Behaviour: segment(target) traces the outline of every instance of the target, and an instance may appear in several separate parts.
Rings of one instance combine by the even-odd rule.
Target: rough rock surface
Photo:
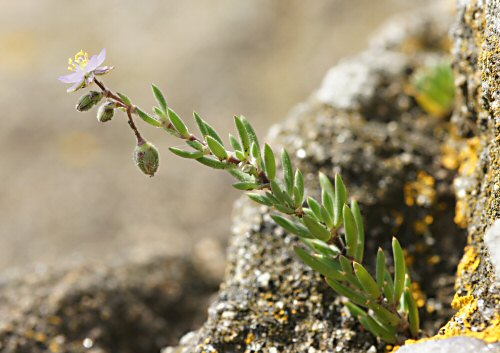
[[[398,34],[382,32],[369,50],[356,57],[346,60],[329,72],[320,90],[306,102],[298,106],[287,120],[272,130],[270,138],[274,147],[284,146],[294,155],[295,161],[305,173],[309,190],[315,190],[317,172],[321,171],[331,176],[340,171],[352,194],[362,205],[368,234],[367,255],[374,254],[376,245],[381,244],[387,249],[392,235],[397,234],[407,248],[414,270],[413,277],[423,289],[422,297],[427,296],[427,307],[423,309],[424,329],[433,334],[452,313],[450,303],[453,296],[454,271],[465,242],[464,232],[454,225],[454,200],[451,188],[454,173],[443,166],[441,155],[442,144],[448,139],[449,124],[446,120],[429,116],[417,104],[407,90],[411,74],[415,69],[441,60],[446,41],[446,21],[442,11],[437,17],[429,16],[430,11],[398,21]],[[216,299],[209,308],[209,317],[201,329],[184,337],[178,347],[165,348],[164,352],[364,352],[385,351],[384,344],[380,345],[353,320],[321,278],[296,259],[292,249],[298,239],[285,233],[270,222],[268,209],[260,208],[242,200],[237,208],[226,276]],[[424,188],[426,197],[417,195]],[[373,257],[368,256],[367,263],[372,263]]]
[[[140,257],[135,259],[129,258],[126,262],[96,266],[60,264],[57,269],[37,267],[29,271],[16,272],[2,278],[0,285],[0,349],[1,353],[74,352],[90,352],[94,353],[115,352],[131,353],[144,352],[158,352],[161,346],[175,343],[179,336],[199,325],[204,318],[208,298],[217,288],[217,282],[189,260],[181,258],[169,258],[161,256]]]
[[[491,261],[495,268],[496,282],[500,282],[500,220],[496,220],[493,224],[488,230],[485,235],[484,240],[490,255]]]
[[[474,338],[460,336],[440,340],[430,341],[420,343],[412,345],[405,346],[398,350],[398,353],[447,353],[451,352],[456,353],[497,353],[500,348],[500,344],[488,344],[481,340]]]
[[[457,127],[456,141],[464,141],[470,148],[470,159],[459,169],[460,173],[455,182],[457,194],[457,217],[468,230],[468,244],[463,258],[458,268],[457,291],[452,305],[459,311],[439,333],[444,336],[463,335],[474,336],[490,342],[500,341],[500,291],[490,253],[497,259],[497,245],[487,248],[484,239],[486,231],[500,216],[500,170],[499,166],[500,156],[500,95],[499,91],[500,59],[499,35],[500,31],[500,1],[494,0],[480,1],[469,0],[458,2],[458,11],[453,33],[453,56],[458,88],[458,99],[456,112],[453,119]]]

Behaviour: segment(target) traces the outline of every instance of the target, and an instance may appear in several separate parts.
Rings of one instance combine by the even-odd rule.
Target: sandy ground
[[[188,120],[194,108],[224,134],[230,131],[233,114],[244,114],[254,122],[261,136],[274,123],[283,119],[289,109],[309,95],[319,84],[326,70],[341,58],[356,53],[366,46],[373,31],[390,15],[420,5],[425,1],[379,0],[319,0],[306,2],[301,0],[252,0],[244,1],[214,0],[88,1],[74,2],[59,0],[0,0],[0,146],[2,150],[0,174],[0,271],[13,266],[36,263],[55,263],[70,258],[98,259],[121,255],[145,247],[164,252],[180,253],[195,252],[211,261],[221,262],[229,233],[232,202],[240,194],[229,189],[230,177],[171,156],[166,148],[178,143],[162,132],[142,125],[143,134],[158,146],[162,155],[160,172],[151,180],[140,174],[130,159],[135,141],[122,116],[105,125],[98,124],[93,113],[79,114],[73,108],[78,95],[66,95],[64,86],[55,79],[66,73],[66,59],[82,48],[94,54],[104,47],[108,49],[108,63],[117,68],[104,79],[108,85],[131,96],[137,104],[147,107],[154,103],[148,86],[153,81],[167,91],[169,104]]]

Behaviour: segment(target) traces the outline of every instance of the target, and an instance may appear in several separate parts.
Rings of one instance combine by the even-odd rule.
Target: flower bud
[[[106,101],[99,107],[97,113],[97,117],[98,121],[103,122],[103,123],[109,121],[113,118],[114,115],[115,103],[111,101]]]
[[[90,109],[95,105],[100,102],[100,101],[103,97],[103,92],[91,91],[81,97],[78,102],[76,106],[76,110],[81,112],[86,111]]]
[[[134,151],[134,160],[139,169],[145,174],[149,176],[153,176],[157,170],[159,165],[159,154],[157,149],[154,145],[149,142],[145,141],[139,141]]]

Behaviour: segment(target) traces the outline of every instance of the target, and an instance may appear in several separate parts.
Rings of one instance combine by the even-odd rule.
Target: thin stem
[[[145,141],[141,135],[139,131],[136,126],[132,117],[132,111],[133,107],[129,106],[127,108],[128,123],[132,130],[133,130],[137,140],[138,144],[143,144]]]
[[[125,108],[127,113],[128,119],[128,123],[130,127],[133,131],[136,137],[138,144],[142,144],[145,141],[135,124],[134,120],[132,116],[132,112],[134,111],[135,107],[131,105],[124,102],[120,97],[116,95],[108,89],[107,89],[103,83],[96,79],[93,80],[97,85],[105,94],[106,98],[111,98],[124,108]]]

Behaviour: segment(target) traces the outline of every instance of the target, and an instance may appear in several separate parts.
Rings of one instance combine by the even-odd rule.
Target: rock
[[[456,265],[465,242],[464,232],[454,225],[453,171],[444,168],[441,162],[442,144],[449,138],[447,121],[431,117],[420,108],[406,90],[413,71],[429,62],[441,60],[444,46],[435,45],[445,42],[446,33],[442,29],[447,17],[442,14],[432,16],[433,8],[417,17],[406,17],[397,40],[389,35],[390,41],[379,41],[369,50],[344,62],[330,71],[321,88],[306,102],[294,109],[288,119],[271,130],[270,139],[274,148],[286,147],[305,174],[308,191],[317,189],[317,172],[322,171],[331,177],[337,172],[341,172],[353,196],[360,201],[366,222],[368,266],[373,264],[376,246],[382,243],[387,250],[392,235],[397,234],[409,252],[413,270],[412,275],[435,306],[424,311],[424,330],[433,334],[453,312],[450,308]],[[386,348],[363,330],[342,305],[340,300],[320,277],[297,259],[292,250],[298,239],[276,227],[270,219],[268,209],[256,206],[244,198],[237,203],[225,279],[214,302],[210,305],[208,319],[199,330],[184,337],[179,346],[166,348],[168,353],[207,352],[351,352],[382,351]],[[424,179],[429,181],[429,198],[423,201],[411,190],[421,188]],[[411,49],[407,44],[420,43]]]
[[[198,326],[204,317],[208,298],[217,288],[217,281],[209,277],[188,259],[162,256],[150,256],[146,258],[132,258],[110,265],[80,263],[68,265],[61,264],[56,268],[40,266],[32,270],[16,270],[8,276],[3,276],[0,285],[0,349],[1,353],[38,352],[92,352],[96,353],[119,352],[158,352],[161,346],[176,342],[182,334]]]
[[[500,282],[500,220],[496,220],[486,233],[484,240],[487,247],[490,255],[491,261],[495,267],[496,279],[496,283],[499,284]]]
[[[458,88],[457,107],[453,118],[457,131],[455,140],[462,140],[467,147],[463,152],[466,157],[459,168],[459,174],[455,183],[457,190],[457,218],[468,231],[468,243],[457,272],[456,292],[453,305],[458,311],[440,331],[439,336],[449,336],[466,335],[482,339],[488,342],[500,342],[500,288],[497,283],[494,264],[497,260],[495,246],[489,252],[485,242],[485,234],[495,220],[500,219],[500,170],[499,166],[500,150],[498,143],[500,136],[498,113],[500,112],[499,75],[500,50],[498,46],[498,35],[500,31],[500,0],[476,1],[458,1],[457,17],[453,31],[453,56]]]
[[[398,350],[398,353],[447,353],[451,352],[456,353],[496,353],[500,352],[500,344],[488,344],[481,340],[464,336],[462,337],[456,337],[433,341],[429,341],[405,346]]]

